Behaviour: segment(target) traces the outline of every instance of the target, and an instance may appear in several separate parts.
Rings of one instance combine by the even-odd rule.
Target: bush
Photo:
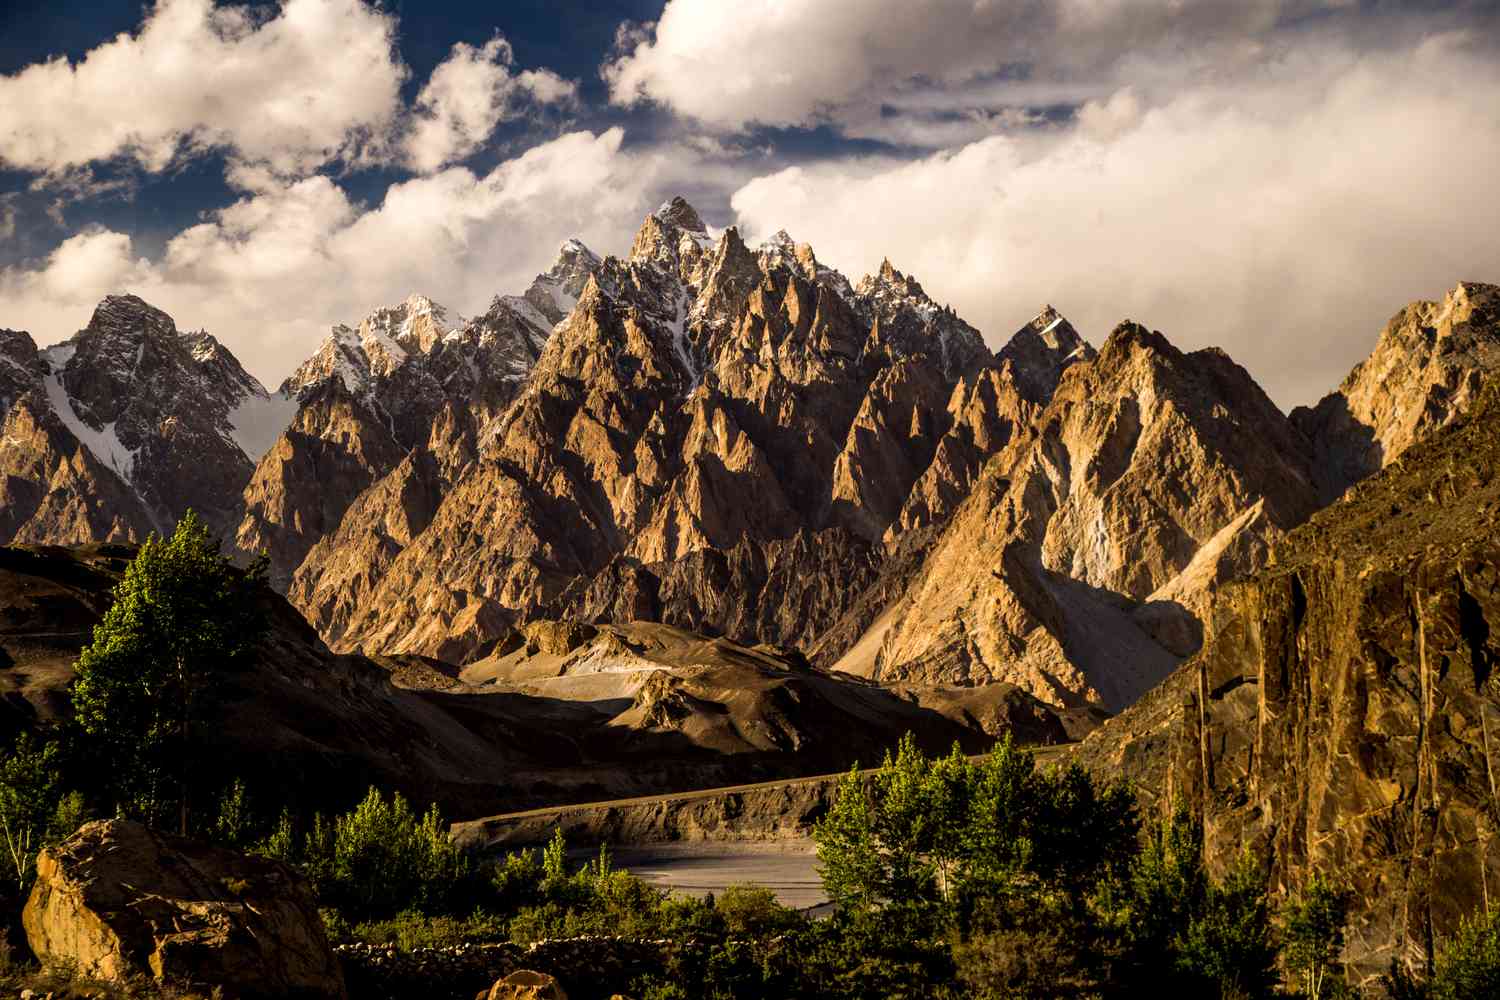
[[[419,818],[402,796],[396,793],[388,800],[373,786],[363,801],[350,812],[329,821],[316,814],[298,848],[294,821],[285,813],[269,837],[256,848],[261,853],[298,865],[311,881],[320,901],[356,918],[377,919],[412,910],[428,914],[451,913],[470,892],[475,878],[470,858],[452,841],[436,805]]]
[[[1486,916],[1477,914],[1463,921],[1457,932],[1441,951],[1436,962],[1430,993],[1433,1000],[1477,1000],[1500,997],[1500,909]]]
[[[63,792],[59,771],[61,755],[58,744],[50,741],[39,742],[29,734],[22,733],[10,753],[0,759],[0,841],[4,844],[6,873],[13,881],[18,895],[25,895],[34,879],[36,859],[41,848],[64,839],[73,833],[87,817],[81,794]]]
[[[1301,981],[1304,994],[1311,1000],[1321,1000],[1333,985],[1329,975],[1339,961],[1344,946],[1344,935],[1351,895],[1347,889],[1336,885],[1316,871],[1300,892],[1283,906],[1282,919],[1286,961],[1289,971]]]

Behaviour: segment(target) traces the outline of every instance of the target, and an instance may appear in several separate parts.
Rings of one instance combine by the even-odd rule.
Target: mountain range
[[[269,554],[272,580],[335,652],[427,657],[461,666],[495,658],[536,622],[651,623],[773,650],[882,684],[968,686],[1003,681],[1060,710],[1120,712],[1201,647],[1215,594],[1229,581],[1261,570],[1276,542],[1358,482],[1465,413],[1500,360],[1500,289],[1472,282],[1396,313],[1363,363],[1318,405],[1284,414],[1222,350],[1183,352],[1139,322],[1123,321],[1096,350],[1050,306],[993,351],[979,332],[891,264],[853,283],[783,232],[752,248],[733,227],[715,235],[680,197],[647,216],[627,255],[600,257],[573,240],[522,295],[497,295],[483,314],[466,319],[418,294],[332,333],[275,391],[264,388],[207,332],[181,332],[168,315],[129,294],[105,298],[82,332],[41,350],[27,333],[0,330],[0,542],[37,545],[135,541],[196,509],[244,556]]]

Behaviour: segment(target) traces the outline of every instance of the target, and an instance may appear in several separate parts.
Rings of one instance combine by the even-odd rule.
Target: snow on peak
[[[665,224],[694,233],[706,233],[706,227],[696,210],[682,196],[676,196],[665,202],[652,213],[653,217]]]

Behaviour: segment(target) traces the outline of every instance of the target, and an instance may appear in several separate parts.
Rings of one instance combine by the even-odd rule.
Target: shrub
[[[1285,959],[1289,971],[1300,980],[1304,994],[1311,1000],[1321,1000],[1331,986],[1329,975],[1338,962],[1344,946],[1344,934],[1351,897],[1347,888],[1336,885],[1316,871],[1299,893],[1287,901],[1282,910],[1282,931],[1285,944]]]
[[[1477,914],[1464,920],[1454,936],[1441,951],[1436,962],[1429,995],[1435,1000],[1478,1000],[1500,996],[1500,909],[1486,915]]]

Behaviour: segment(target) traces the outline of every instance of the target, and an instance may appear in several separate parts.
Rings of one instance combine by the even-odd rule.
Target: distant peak
[[[593,261],[599,258],[583,243],[574,237],[563,241],[558,250],[559,263],[570,260],[579,259]]]
[[[706,234],[706,227],[696,210],[682,196],[676,196],[660,206],[652,215],[660,222],[693,233]]]
[[[106,296],[96,308],[86,329],[88,333],[135,337],[139,336],[176,338],[177,334],[175,322],[170,315],[132,294]]]

